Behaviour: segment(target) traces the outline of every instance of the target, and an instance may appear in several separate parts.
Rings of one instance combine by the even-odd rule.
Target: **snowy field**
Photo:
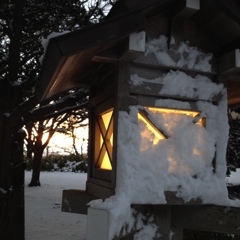
[[[61,212],[61,205],[62,191],[65,189],[85,189],[85,185],[87,174],[81,173],[41,172],[41,187],[27,187],[31,177],[31,172],[25,172],[25,185],[26,183],[25,194],[25,240],[86,240],[86,227],[87,217],[84,215]]]
[[[226,180],[227,184],[234,185],[240,185],[240,167],[236,172],[232,172],[230,177],[227,177]]]
[[[67,173],[55,172],[51,173],[47,172],[41,172],[41,187],[25,187],[26,219],[25,218],[26,226],[26,240],[86,240],[86,227],[87,219],[85,215],[67,213],[61,212],[61,205],[62,189],[85,189],[85,184],[87,175],[82,173]],[[226,179],[227,183],[232,184],[240,184],[240,168],[237,172],[233,172],[230,177]],[[26,186],[30,182],[31,172],[25,172],[25,178]]]

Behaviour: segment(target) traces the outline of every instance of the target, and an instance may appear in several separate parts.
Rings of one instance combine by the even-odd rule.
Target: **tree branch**
[[[44,105],[37,108],[28,113],[28,114],[25,118],[25,122],[32,121],[37,121],[41,119],[43,120],[58,116],[64,113],[79,109],[86,109],[87,112],[88,104],[88,100],[87,98],[88,94],[80,89],[74,93],[72,93],[61,98],[54,101],[56,102],[52,103],[43,103]],[[81,99],[81,101],[78,100]]]

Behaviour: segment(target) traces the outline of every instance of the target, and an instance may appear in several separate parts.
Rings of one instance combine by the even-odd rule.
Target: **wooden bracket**
[[[112,49],[108,49],[97,54],[92,58],[92,62],[93,61],[97,62],[110,63],[118,61],[118,56],[117,52],[115,48],[110,48]]]
[[[195,13],[199,10],[200,10],[200,0],[179,0],[177,4],[175,9],[173,11],[173,20],[178,21],[183,21],[189,18]]]
[[[225,54],[219,58],[219,73],[221,74],[225,74],[230,75],[235,74],[240,72],[240,50],[238,49],[234,49],[234,50]]]
[[[128,40],[126,44],[123,48],[120,54],[120,60],[128,61],[132,61],[136,59],[137,57],[145,52],[145,37],[146,33],[143,31],[141,32],[130,34]]]
[[[171,28],[169,39],[169,47],[171,44],[171,47],[178,46],[180,42],[184,41],[184,24],[185,20],[189,19],[195,13],[200,10],[200,0],[178,0],[175,5],[176,6],[172,9]],[[171,43],[171,39],[172,41],[174,38],[174,42]]]
[[[62,201],[62,210],[63,212],[67,212],[83,214],[87,214],[88,205],[87,204],[91,201],[97,199],[97,197],[83,190],[79,190],[71,189],[69,190],[63,190]]]
[[[206,231],[222,233],[240,234],[240,224],[239,226],[240,218],[240,208],[223,206],[207,205],[192,206],[188,205],[181,205],[177,206],[172,206],[172,226],[192,229],[196,229]]]
[[[118,48],[114,47],[111,48],[101,52],[95,55],[92,59],[92,61],[102,62],[106,62],[110,63],[111,62],[115,62],[119,60],[127,61],[131,61],[135,60],[138,56],[144,53],[145,49],[145,37],[146,33],[143,31],[141,32],[133,33],[129,35],[127,39],[122,46],[120,44],[120,48],[118,45]]]

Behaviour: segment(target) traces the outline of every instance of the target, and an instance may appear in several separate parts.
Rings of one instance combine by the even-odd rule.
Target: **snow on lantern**
[[[226,144],[227,128],[226,99],[224,87],[215,83],[209,78],[205,76],[206,72],[200,68],[208,65],[211,58],[206,57],[201,51],[197,52],[195,57],[199,61],[194,65],[205,75],[197,74],[192,76],[183,71],[174,71],[164,72],[160,69],[153,68],[161,56],[162,52],[155,56],[154,44],[158,41],[160,45],[167,39],[163,36],[153,42],[150,48],[151,41],[146,46],[145,56],[137,58],[134,62],[120,62],[116,68],[109,84],[101,88],[92,87],[90,102],[90,143],[89,147],[90,157],[90,169],[87,184],[87,191],[103,199],[115,194],[119,187],[124,183],[123,179],[131,179],[132,175],[129,169],[133,168],[141,173],[143,167],[145,177],[155,179],[150,185],[155,187],[149,192],[155,192],[156,196],[162,193],[162,201],[166,201],[164,194],[169,191],[177,192],[177,187],[182,186],[185,192],[183,185],[191,183],[191,177],[195,181],[201,179],[206,183],[210,180],[217,168],[224,165],[224,159],[217,156],[217,150]],[[189,196],[183,195],[188,201],[192,198],[201,198],[201,193]],[[175,183],[165,185],[163,178],[174,179]],[[144,33],[138,33],[138,38],[145,42]],[[184,62],[187,56],[184,52],[179,58]],[[132,182],[128,182],[124,188],[130,186],[137,190],[137,186],[131,186]],[[219,128],[224,139],[218,140]],[[223,170],[216,176],[223,176]],[[135,179],[139,178],[139,182],[144,181],[140,176]],[[142,191],[148,191],[149,187],[147,187]],[[124,124],[126,119],[128,119],[128,123]],[[185,49],[189,48],[186,43]]]
[[[194,74],[189,74],[185,71],[173,70],[165,71],[156,68],[161,58],[162,51],[157,53],[157,42],[160,46],[167,39],[163,36],[147,44],[145,53],[133,62],[120,62],[117,66],[113,84],[106,89],[98,90],[94,89],[94,94],[90,100],[92,108],[91,118],[92,126],[95,130],[91,132],[94,144],[90,144],[90,156],[94,164],[90,165],[90,176],[87,183],[87,191],[105,200],[91,201],[88,215],[89,223],[88,233],[91,239],[92,228],[90,223],[97,215],[104,219],[104,213],[108,216],[104,226],[112,225],[107,231],[107,238],[110,239],[119,234],[126,221],[131,229],[131,204],[180,204],[194,202],[222,204],[228,202],[227,191],[225,184],[225,155],[228,131],[227,116],[227,102],[226,93],[223,85],[214,83],[207,73],[211,67],[206,72],[204,66],[208,66],[210,58],[200,51],[196,53],[194,66],[199,70]],[[184,51],[178,58],[178,62],[170,61],[170,66],[186,61],[188,54]],[[170,58],[170,54],[166,51],[164,56]],[[118,226],[110,223],[118,220]],[[118,205],[118,211],[113,207]],[[185,49],[189,48],[186,43]]]
[[[201,148],[204,141],[202,132],[206,122],[206,118],[203,112],[190,110],[174,109],[173,108],[151,107],[137,106],[138,111],[137,115],[139,131],[140,147],[136,146],[140,153],[148,151],[153,147],[157,145],[161,145],[158,141],[170,139],[176,134],[178,128],[183,129],[184,133],[187,129],[191,129],[192,140],[196,135],[197,141],[191,150],[193,155],[200,156],[201,154]],[[97,110],[94,116],[94,124],[95,126],[93,140],[94,138],[94,151],[94,155],[92,155],[93,161],[92,168],[93,172],[92,176],[98,178],[98,185],[102,184],[100,180],[105,180],[106,182],[101,188],[109,183],[113,168],[113,161],[117,159],[113,157],[113,148],[117,147],[113,143],[113,139],[114,113],[113,108],[111,108],[99,113]],[[171,171],[173,171],[174,165],[177,166],[177,161],[182,164],[180,159],[177,160],[173,155],[177,155],[177,150],[171,149],[168,159]],[[180,142],[185,140],[181,135],[181,132],[179,131],[178,135]],[[114,141],[122,142],[121,138]],[[96,196],[97,192],[91,192]],[[170,145],[174,146],[174,143],[169,143]],[[130,109],[135,107],[133,106],[129,106]],[[96,190],[99,186],[95,186]],[[191,167],[185,167],[186,169]],[[191,148],[190,145],[187,147]],[[90,179],[90,181],[94,178]]]

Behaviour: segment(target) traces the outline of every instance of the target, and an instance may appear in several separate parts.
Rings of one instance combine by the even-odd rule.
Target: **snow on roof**
[[[71,32],[69,31],[64,31],[62,32],[53,32],[48,35],[47,38],[42,39],[41,43],[44,50],[44,51],[43,55],[39,58],[40,63],[42,63],[43,60],[46,52],[49,41],[51,39],[55,37],[60,36],[64,34]]]

